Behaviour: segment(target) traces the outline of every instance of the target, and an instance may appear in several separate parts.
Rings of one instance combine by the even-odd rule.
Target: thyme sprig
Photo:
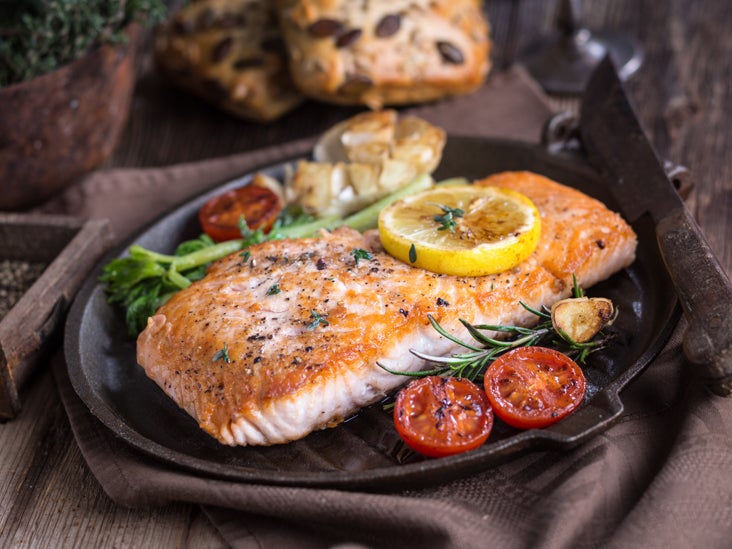
[[[443,375],[466,378],[475,381],[498,356],[516,348],[528,346],[541,345],[549,346],[572,357],[577,362],[584,363],[589,354],[605,347],[611,337],[603,335],[593,340],[581,343],[573,340],[566,332],[554,326],[550,312],[545,306],[539,311],[519,301],[522,307],[539,318],[537,324],[530,328],[510,325],[472,324],[463,319],[459,319],[476,343],[463,341],[443,328],[432,315],[427,315],[431,325],[439,334],[466,349],[466,352],[452,354],[448,356],[435,356],[410,349],[411,354],[436,365],[431,369],[412,372],[393,370],[377,362],[378,366],[392,374],[414,377],[424,377],[432,375]],[[584,297],[584,292],[574,279],[573,297]],[[505,337],[490,336],[486,332],[496,333]]]
[[[166,2],[159,0],[87,0],[83,1],[55,0],[2,0],[0,4],[0,88],[24,81],[49,72],[81,57],[99,44],[119,44],[128,38],[123,29],[133,20],[148,25],[164,20],[166,13]]]
[[[446,205],[434,204],[443,211],[443,215],[434,215],[433,219],[435,222],[440,224],[438,231],[448,230],[453,234],[457,225],[456,218],[463,217],[465,212],[459,208],[453,208]]]

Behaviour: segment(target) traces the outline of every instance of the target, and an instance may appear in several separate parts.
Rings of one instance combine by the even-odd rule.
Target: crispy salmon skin
[[[251,247],[247,257],[237,252],[213,264],[204,278],[173,296],[148,322],[137,343],[137,360],[147,373],[174,401],[198,421],[201,428],[226,445],[270,445],[300,439],[314,430],[334,425],[403,384],[406,378],[387,373],[376,362],[394,369],[416,371],[425,366],[409,349],[440,356],[457,350],[455,344],[434,332],[426,316],[430,314],[449,331],[469,340],[459,318],[475,323],[526,325],[536,319],[519,302],[539,309],[571,294],[573,274],[584,288],[610,276],[634,261],[637,238],[627,223],[601,203],[573,189],[529,172],[508,172],[486,178],[475,184],[503,186],[522,192],[534,201],[543,219],[539,247],[529,259],[510,271],[485,277],[454,277],[414,268],[389,256],[380,247],[377,235],[342,228],[315,238],[270,241]],[[371,259],[364,259],[356,250],[368,250]]]

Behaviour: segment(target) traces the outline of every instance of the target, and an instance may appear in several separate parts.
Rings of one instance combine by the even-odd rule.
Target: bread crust
[[[174,84],[203,98],[235,116],[261,122],[268,122],[277,119],[300,104],[305,98],[295,89],[290,77],[284,48],[273,3],[266,0],[200,0],[183,7],[164,25],[157,29],[155,37],[155,59],[158,67]]]
[[[432,101],[448,96],[469,93],[481,86],[490,68],[490,50],[489,27],[483,13],[481,0],[277,0],[278,13],[290,60],[291,75],[295,84],[304,95],[323,101],[340,104],[363,104],[375,109],[388,105],[399,105]]]

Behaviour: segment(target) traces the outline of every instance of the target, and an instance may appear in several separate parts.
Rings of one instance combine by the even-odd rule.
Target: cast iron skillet
[[[149,379],[135,361],[135,343],[127,338],[121,315],[107,304],[103,290],[97,281],[102,265],[134,242],[161,252],[170,252],[178,242],[199,235],[196,210],[208,197],[249,180],[250,174],[212,190],[170,212],[102,262],[86,282],[74,303],[66,324],[65,351],[70,377],[76,392],[99,420],[131,446],[164,462],[211,477],[255,483],[389,491],[444,482],[480,471],[529,449],[570,449],[608,428],[624,411],[619,392],[644,369],[664,345],[678,317],[675,294],[658,252],[652,224],[643,218],[634,227],[639,237],[638,258],[632,266],[589,290],[589,294],[613,298],[621,312],[615,326],[618,337],[610,348],[590,356],[585,372],[589,386],[586,400],[577,412],[547,429],[519,432],[497,421],[488,444],[472,452],[436,460],[424,459],[405,448],[397,435],[390,415],[377,403],[335,428],[315,432],[301,441],[270,447],[226,447],[211,438]],[[605,184],[581,159],[552,154],[537,146],[502,140],[450,137],[436,179],[460,175],[474,180],[502,170],[531,170],[575,187],[617,209]],[[260,170],[281,179],[285,163]]]

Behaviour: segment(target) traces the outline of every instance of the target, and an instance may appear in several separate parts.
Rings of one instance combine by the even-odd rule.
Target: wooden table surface
[[[660,155],[691,168],[696,186],[689,205],[727,272],[732,272],[732,32],[732,3],[725,0],[667,0],[586,0],[583,4],[584,21],[592,28],[620,30],[637,38],[645,50],[645,64],[627,86],[644,125]],[[217,547],[226,545],[196,505],[176,504],[157,509],[131,510],[117,506],[105,495],[87,467],[74,440],[49,369],[40,371],[23,395],[24,408],[19,418],[0,426],[0,547]],[[153,166],[213,157],[247,150],[319,132],[349,110],[310,103],[279,124],[258,126],[233,119],[160,83],[154,72],[145,48],[140,61],[140,76],[128,126],[109,166]],[[533,38],[552,31],[556,2],[541,0],[487,0],[495,45],[494,56],[496,69],[508,65]]]

